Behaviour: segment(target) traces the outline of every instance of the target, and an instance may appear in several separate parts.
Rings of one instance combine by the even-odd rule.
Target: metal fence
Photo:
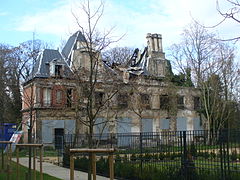
[[[93,137],[94,147],[112,147],[117,149],[117,152],[115,156],[115,163],[131,164],[131,167],[137,168],[142,177],[150,169],[154,169],[154,172],[159,173],[167,173],[163,171],[166,171],[171,174],[171,177],[175,176],[179,179],[200,179],[240,179],[240,131],[236,130],[224,130],[217,132],[203,130],[201,131],[170,131],[160,132],[138,133],[108,134],[94,134]],[[64,141],[57,141],[56,147],[68,149],[69,148],[82,148],[88,146],[88,135],[84,134],[78,135],[66,135],[60,138]]]

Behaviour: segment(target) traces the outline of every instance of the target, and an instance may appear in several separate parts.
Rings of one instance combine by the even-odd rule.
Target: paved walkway
[[[65,180],[70,180],[70,170],[68,168],[64,168],[53,164],[51,163],[43,162],[43,173],[48,174],[55,177]],[[77,180],[87,180],[87,173],[75,170],[74,173],[74,179]],[[20,158],[20,164],[24,166],[28,167],[28,159],[27,157],[25,158]],[[105,177],[99,176],[97,176],[97,180],[107,180],[110,179]],[[40,164],[37,159],[36,164],[36,168],[39,172],[40,169]],[[12,160],[16,162],[16,158],[12,158],[14,159]]]

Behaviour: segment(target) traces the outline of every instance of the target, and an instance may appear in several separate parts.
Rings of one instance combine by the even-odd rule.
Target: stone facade
[[[100,71],[94,94],[95,111],[101,102],[105,102],[96,117],[96,125],[94,128],[95,133],[117,133],[142,132],[157,132],[173,130],[199,130],[203,129],[203,125],[201,117],[197,111],[199,105],[198,104],[199,91],[193,87],[177,86],[167,78],[171,75],[169,61],[165,57],[162,46],[162,36],[159,34],[148,34],[147,35],[147,46],[142,53],[136,48],[132,57],[125,65],[113,66],[106,65],[99,55],[99,63]],[[25,133],[24,138],[26,142],[27,136],[27,126],[29,119],[29,113],[31,108],[33,113],[33,135],[36,141],[52,144],[57,135],[68,134],[72,134],[78,131],[86,134],[87,128],[77,120],[78,116],[86,120],[86,113],[75,110],[80,108],[78,103],[80,98],[83,106],[86,102],[84,94],[84,85],[80,88],[82,92],[80,94],[78,83],[74,75],[75,71],[81,71],[82,68],[88,69],[90,65],[89,62],[89,56],[84,44],[86,40],[80,32],[77,32],[70,37],[61,54],[55,50],[44,50],[38,59],[33,71],[33,75],[24,83],[23,104],[23,129]],[[111,78],[104,79],[103,75],[105,72],[112,73]],[[116,81],[113,77],[117,77]]]

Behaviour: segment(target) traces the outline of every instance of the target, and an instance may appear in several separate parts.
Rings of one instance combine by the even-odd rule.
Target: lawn
[[[23,166],[19,165],[19,180],[25,180],[26,178],[26,172],[28,172],[28,168],[27,168]],[[11,171],[9,180],[10,179],[17,179],[16,174],[16,167],[17,167],[15,162],[11,162]],[[61,179],[45,174],[43,174],[43,179],[46,180],[59,180]],[[7,179],[7,174],[6,172],[2,172],[2,170],[1,168],[0,175],[0,179]],[[37,170],[37,179],[40,179],[40,174]],[[35,171],[32,171],[32,176],[34,172]],[[33,179],[32,177],[31,179]]]
[[[44,148],[43,153],[43,157],[58,157],[60,152],[56,150],[48,148]],[[28,156],[29,152],[28,148],[24,148],[26,149],[21,149],[19,152],[19,157],[24,157]],[[16,157],[16,151],[12,153],[13,157]],[[37,156],[39,156],[39,149],[37,149]],[[33,154],[33,151],[32,152]]]

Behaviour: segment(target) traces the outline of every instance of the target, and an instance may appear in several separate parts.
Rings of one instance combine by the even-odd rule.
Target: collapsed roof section
[[[147,33],[147,48],[146,46],[141,54],[140,49],[136,49],[130,59],[123,65],[119,65],[112,67],[105,62],[103,60],[103,64],[106,70],[114,73],[115,74],[119,74],[116,72],[123,72],[123,74],[131,74],[139,76],[140,75],[159,77],[165,77],[167,69],[168,69],[169,63],[165,58],[165,54],[162,50],[162,36],[159,34],[153,34]],[[55,65],[59,64],[64,66],[63,71],[64,77],[71,77],[72,72],[71,65],[74,58],[73,56],[79,56],[79,53],[73,53],[83,48],[82,44],[87,43],[86,39],[83,34],[79,31],[75,32],[68,40],[61,53],[57,50],[48,49],[44,49],[38,57],[31,74],[27,80],[28,81],[34,78],[46,78],[51,77],[51,64]],[[78,57],[75,57],[75,59],[82,60]]]
[[[138,48],[136,49],[131,57],[124,67],[124,68],[120,67],[119,69],[125,72],[136,75],[141,75],[158,77],[163,78],[165,77],[168,70],[169,62],[169,61],[165,59],[165,54],[162,49],[162,36],[159,34],[152,34],[148,33],[147,36],[147,48],[146,46],[141,54],[140,50]]]

